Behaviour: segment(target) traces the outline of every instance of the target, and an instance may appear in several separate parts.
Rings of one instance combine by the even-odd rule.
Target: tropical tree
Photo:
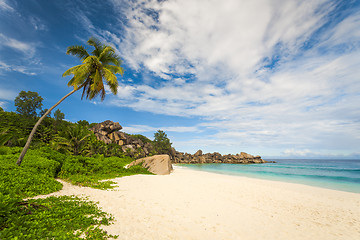
[[[88,139],[91,135],[91,132],[84,127],[79,125],[74,125],[60,132],[58,137],[56,137],[56,143],[61,147],[58,149],[62,148],[67,152],[72,154],[75,155],[79,155],[83,153],[83,152],[87,150],[87,145]]]
[[[48,110],[49,109],[44,109],[40,111],[39,115],[40,117],[44,115]],[[51,117],[51,116],[50,112],[46,117]]]
[[[63,113],[58,109],[54,112],[54,116],[55,120],[59,122],[60,121],[61,121],[65,118],[65,114]]]
[[[88,121],[84,120],[80,120],[76,122],[77,124],[85,127],[89,127],[89,125],[90,125]]]
[[[85,95],[86,99],[91,100],[100,94],[101,100],[104,100],[105,94],[104,81],[108,86],[113,94],[117,94],[118,81],[117,80],[116,74],[123,74],[123,69],[121,66],[121,59],[115,52],[114,48],[101,43],[100,41],[93,37],[88,40],[87,44],[95,48],[90,55],[87,50],[82,46],[77,45],[68,47],[66,53],[78,57],[82,62],[82,64],[72,67],[63,73],[63,77],[73,75],[71,79],[68,83],[68,87],[73,87],[73,90],[63,97],[42,116],[34,126],[22,151],[17,162],[18,165],[20,165],[29,147],[35,132],[43,119],[57,106],[69,96],[81,89],[83,89],[81,100]]]
[[[4,129],[6,130],[2,130],[0,133],[0,146],[2,146],[6,145],[6,144],[12,137],[12,136],[9,132],[8,134],[8,129]]]
[[[37,116],[37,110],[41,110],[43,98],[36,92],[28,91],[21,91],[15,99],[14,102],[15,102],[16,110],[19,113],[25,116],[31,116],[33,117]]]
[[[160,130],[159,130],[155,133],[154,134],[154,139],[153,143],[155,150],[158,154],[165,154],[169,153],[172,144],[164,131]]]

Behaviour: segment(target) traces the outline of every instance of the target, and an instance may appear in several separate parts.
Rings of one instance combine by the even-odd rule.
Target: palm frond
[[[110,52],[109,54],[108,54],[104,57],[103,57],[101,62],[104,64],[112,64],[116,66],[120,66],[122,63],[122,61],[120,57],[115,53]]]
[[[98,72],[98,68],[95,73],[93,78],[94,80],[92,85],[91,88],[92,91],[98,91],[99,86],[101,86],[101,84],[103,88],[102,79],[102,78],[99,71]]]
[[[83,46],[75,45],[73,46],[71,46],[67,48],[66,54],[68,54],[76,56],[80,59],[83,60],[90,55],[88,53],[86,50]]]
[[[106,46],[100,54],[99,57],[99,61],[103,62],[103,58],[104,60],[108,58],[108,56],[112,54],[113,53],[115,53],[115,51],[111,46],[107,46],[107,48]]]
[[[106,81],[110,88],[111,92],[115,95],[117,94],[118,84],[117,78],[116,77],[111,71],[106,68],[103,69],[103,74]]]
[[[103,65],[103,68],[105,68],[109,70],[110,71],[115,74],[119,74],[123,75],[124,73],[124,71],[122,67],[111,65]]]
[[[98,57],[99,57],[99,56],[105,47],[105,45],[104,45],[96,38],[95,37],[91,37],[88,41],[88,44],[94,47],[95,48],[92,53],[94,55]]]
[[[64,72],[62,76],[64,76],[62,77],[68,76],[72,74],[74,74],[75,71],[80,67],[81,67],[81,65],[77,65],[77,66],[72,67]]]
[[[107,82],[108,83],[114,84],[116,83],[118,84],[117,78],[115,74],[113,72],[106,68],[103,68],[103,75]]]

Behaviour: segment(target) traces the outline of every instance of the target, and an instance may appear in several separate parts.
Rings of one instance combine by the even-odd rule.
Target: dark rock
[[[240,164],[259,163],[263,163],[267,162],[265,161],[259,156],[255,156],[242,152],[240,154],[232,155],[231,154],[223,155],[217,152],[203,154],[201,150],[199,150],[193,155],[192,155],[188,153],[176,152],[175,157],[176,158],[172,161],[175,163],[192,163],[190,164],[197,163],[225,163]]]

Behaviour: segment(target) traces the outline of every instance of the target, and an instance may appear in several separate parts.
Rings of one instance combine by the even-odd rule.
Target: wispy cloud
[[[15,10],[9,5],[8,5],[7,1],[3,0],[0,0],[0,10],[13,12]]]
[[[24,66],[10,65],[4,62],[0,61],[0,75],[1,75],[3,71],[10,72],[15,71],[13,72],[18,72],[27,75],[29,75],[32,76],[37,74],[30,69]]]
[[[0,33],[0,48],[7,47],[9,47],[17,51],[21,52],[25,55],[29,57],[33,57],[35,53],[36,48],[34,44],[28,43],[9,37],[5,36],[4,34]]]
[[[162,130],[168,132],[179,132],[183,133],[188,132],[198,132],[200,131],[198,127],[194,126],[189,127],[185,126],[167,127],[169,126],[159,127],[154,127],[146,125],[130,125],[125,127],[124,126],[124,131],[128,133],[153,133],[157,131],[158,130]]]
[[[3,100],[14,100],[17,94],[18,93],[16,93],[13,91],[12,90],[0,89],[0,99]]]
[[[43,21],[41,21],[38,17],[34,16],[30,16],[29,19],[30,22],[32,26],[33,26],[35,30],[40,31],[44,31],[48,30],[48,28]]]

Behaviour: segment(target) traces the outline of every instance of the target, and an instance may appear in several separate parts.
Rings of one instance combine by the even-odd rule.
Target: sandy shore
[[[201,172],[177,167],[171,175],[159,176],[140,175],[114,179],[119,187],[107,191],[74,186],[65,182],[62,190],[50,195],[86,195],[91,200],[99,202],[99,206],[105,211],[113,214],[116,220],[113,225],[103,228],[110,233],[119,235],[119,239],[157,239],[180,239],[184,240],[193,239],[222,239],[226,240],[235,239],[245,240],[250,239],[327,239],[360,239],[360,194],[350,193],[294,184]]]

